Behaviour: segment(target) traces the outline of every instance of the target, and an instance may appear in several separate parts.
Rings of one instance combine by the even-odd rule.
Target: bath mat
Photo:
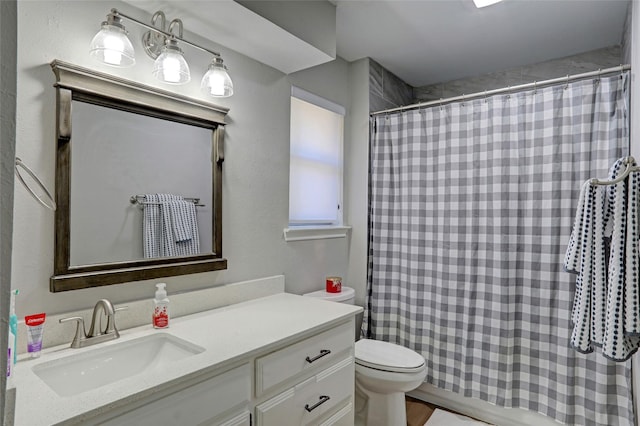
[[[424,426],[486,426],[489,424],[479,421],[460,415],[454,414],[444,410],[436,409],[431,416]]]

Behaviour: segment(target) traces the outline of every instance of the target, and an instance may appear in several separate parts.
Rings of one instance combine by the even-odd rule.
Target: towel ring
[[[16,157],[15,162],[15,174],[18,179],[31,195],[42,205],[46,208],[55,211],[57,207],[55,202],[53,198],[47,189],[42,182],[30,168],[25,165],[19,157]],[[33,191],[28,185],[21,175],[18,168],[19,167],[23,168],[33,179],[47,196],[49,203],[46,202]]]

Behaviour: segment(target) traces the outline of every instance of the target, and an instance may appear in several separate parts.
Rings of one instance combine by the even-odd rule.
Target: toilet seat
[[[368,339],[361,339],[355,343],[355,363],[362,366],[383,371],[402,373],[409,373],[418,372],[424,369],[425,365],[425,360],[421,355],[410,349],[399,345],[387,342]]]

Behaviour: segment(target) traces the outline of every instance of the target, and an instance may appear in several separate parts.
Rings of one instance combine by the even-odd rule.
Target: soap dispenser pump
[[[169,328],[169,301],[165,287],[167,285],[163,283],[156,284],[157,289],[155,293],[154,305],[154,309],[152,317],[152,323],[154,328],[159,329]]]

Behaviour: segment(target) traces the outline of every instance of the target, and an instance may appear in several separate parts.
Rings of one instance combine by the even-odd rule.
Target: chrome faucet
[[[81,317],[72,317],[60,319],[59,322],[62,323],[76,320],[77,324],[75,335],[71,344],[71,348],[80,348],[107,341],[119,338],[119,334],[115,322],[115,312],[127,309],[126,306],[115,308],[109,300],[105,299],[101,299],[95,304],[93,312],[92,321],[88,334],[85,330],[84,319]],[[102,328],[102,318],[106,316],[106,326]]]

